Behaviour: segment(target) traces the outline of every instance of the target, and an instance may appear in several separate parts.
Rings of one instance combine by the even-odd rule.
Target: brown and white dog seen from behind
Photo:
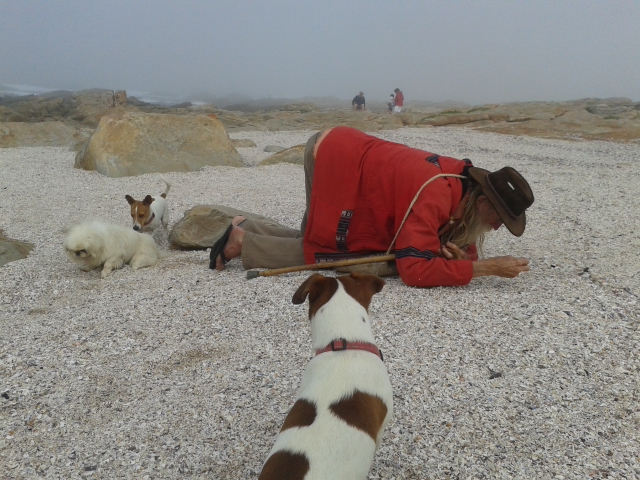
[[[303,375],[297,400],[288,414],[260,475],[259,480],[305,480],[354,480],[366,478],[385,429],[393,414],[392,389],[381,353],[375,345],[368,310],[373,295],[381,291],[386,282],[377,276],[355,273],[332,279],[316,273],[306,280],[293,295],[293,304],[302,304],[308,296],[312,343],[315,355],[308,364]]]
[[[158,228],[162,227],[166,235],[167,227],[169,219],[169,211],[166,197],[172,185],[163,177],[160,178],[166,185],[165,191],[161,195],[157,196],[146,195],[143,200],[136,200],[129,195],[124,195],[131,208],[131,215],[133,222],[133,228],[135,231],[154,234]]]

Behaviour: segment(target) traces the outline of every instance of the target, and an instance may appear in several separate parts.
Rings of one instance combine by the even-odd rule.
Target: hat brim
[[[487,176],[491,171],[476,167],[471,167],[468,171],[469,176],[480,185],[483,193],[488,199],[498,214],[503,223],[513,235],[519,237],[524,233],[526,225],[526,216],[524,212],[519,216],[514,219],[507,211],[500,200],[493,191],[488,184]]]

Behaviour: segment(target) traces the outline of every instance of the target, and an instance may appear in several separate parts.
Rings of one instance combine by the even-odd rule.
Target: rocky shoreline
[[[169,106],[153,105],[128,96],[125,91],[96,89],[76,92],[60,91],[38,96],[32,95],[20,97],[6,96],[0,97],[0,147],[41,146],[63,146],[78,150],[89,137],[103,116],[123,111],[178,115],[215,115],[228,131],[272,131],[319,130],[338,125],[345,125],[371,132],[408,127],[431,127],[454,126],[506,134],[572,140],[603,140],[640,143],[640,104],[624,98],[589,99],[561,102],[529,102],[472,106],[437,107],[409,101],[404,112],[398,115],[387,114],[385,105],[372,103],[370,111],[354,112],[347,106],[319,106],[312,103],[291,103],[263,106],[231,105],[221,108],[211,105],[193,105],[189,102]]]

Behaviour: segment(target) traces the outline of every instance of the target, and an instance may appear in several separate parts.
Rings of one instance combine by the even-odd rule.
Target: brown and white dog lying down
[[[320,480],[353,480],[366,478],[385,428],[393,414],[392,388],[380,352],[375,345],[368,310],[372,296],[381,291],[386,282],[377,276],[352,273],[348,276],[328,278],[316,273],[306,280],[293,295],[293,304],[301,304],[309,296],[309,316],[311,323],[312,344],[316,355],[309,363],[303,375],[297,400],[288,414],[274,445],[263,467],[259,480],[291,479]]]

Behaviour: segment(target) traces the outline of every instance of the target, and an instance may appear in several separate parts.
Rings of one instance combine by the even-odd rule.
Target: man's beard
[[[470,245],[475,244],[479,253],[481,253],[485,238],[485,234],[493,229],[491,225],[482,221],[479,215],[476,214],[471,216],[466,227],[462,221],[452,227],[453,228],[440,239],[442,243],[450,242],[462,249],[464,249]]]
[[[475,215],[472,219],[467,230],[466,245],[475,244],[480,247],[484,242],[485,234],[493,230],[492,226],[482,221],[479,215]]]

